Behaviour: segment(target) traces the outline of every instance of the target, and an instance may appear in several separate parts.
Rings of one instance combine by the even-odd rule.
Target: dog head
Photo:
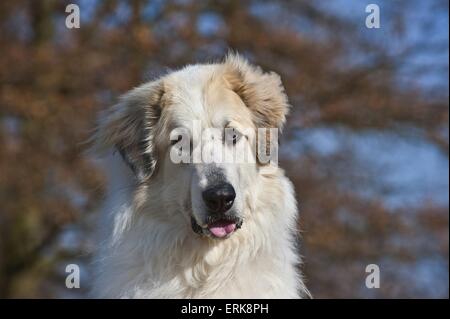
[[[140,200],[143,211],[148,210],[171,222],[182,222],[189,225],[195,233],[212,238],[227,238],[249,218],[253,200],[258,189],[258,179],[265,169],[276,166],[273,160],[276,155],[277,131],[283,127],[289,104],[279,77],[274,73],[266,73],[236,55],[229,55],[223,63],[189,66],[134,89],[122,97],[119,103],[102,115],[95,137],[96,143],[102,148],[115,148],[134,174],[134,178],[140,191]],[[269,149],[269,162],[261,160],[261,154],[267,155]]]

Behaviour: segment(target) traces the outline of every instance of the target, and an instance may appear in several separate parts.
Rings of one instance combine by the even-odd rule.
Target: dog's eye
[[[174,140],[170,140],[170,144],[173,146],[174,145],[180,141],[181,141],[182,137],[183,136],[179,135],[178,134],[177,139]]]
[[[233,140],[232,138],[233,144],[234,146],[237,142],[242,136],[239,132],[236,131],[235,135],[234,133],[233,136]]]
[[[234,145],[236,145],[238,141],[239,141],[242,136],[242,134],[238,131],[235,129],[233,129],[229,131],[226,137],[227,144],[228,143]]]

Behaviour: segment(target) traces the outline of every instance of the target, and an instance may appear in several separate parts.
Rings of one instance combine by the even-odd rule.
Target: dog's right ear
[[[154,140],[156,125],[160,117],[162,98],[164,94],[164,89],[162,81],[154,81],[135,88],[121,97],[119,102],[115,105],[101,114],[95,133],[92,138],[93,146],[97,152],[103,152],[110,149],[114,149],[119,152],[126,163],[134,173],[139,182],[147,180],[153,173],[156,167],[157,159],[156,148],[154,145]]]

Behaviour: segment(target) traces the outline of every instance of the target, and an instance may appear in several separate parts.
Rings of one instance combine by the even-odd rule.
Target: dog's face
[[[191,76],[185,73],[173,75],[167,79],[166,85],[168,105],[164,108],[162,117],[166,117],[173,136],[160,136],[160,149],[165,157],[162,168],[163,180],[168,194],[175,194],[182,212],[189,219],[194,232],[216,238],[226,238],[241,226],[245,217],[247,196],[246,192],[256,180],[258,172],[257,163],[239,161],[235,158],[225,161],[224,154],[234,154],[238,150],[254,158],[255,154],[253,150],[254,139],[251,135],[255,130],[250,111],[236,93],[227,86],[223,79],[210,79],[210,71],[206,68],[200,76],[197,84],[185,85]],[[185,152],[184,163],[175,163],[176,155]]]
[[[249,217],[251,204],[249,194],[254,191],[263,167],[274,164],[261,163],[258,157],[258,129],[282,127],[288,107],[287,100],[278,76],[272,73],[268,74],[251,66],[237,56],[231,56],[222,64],[191,66],[133,90],[122,98],[122,102],[107,113],[98,129],[97,142],[117,148],[125,161],[134,172],[139,185],[153,185],[144,189],[157,195],[149,194],[148,200],[159,201],[159,205],[169,217],[189,223],[194,233],[216,239],[229,238]],[[273,134],[270,141],[274,145]]]

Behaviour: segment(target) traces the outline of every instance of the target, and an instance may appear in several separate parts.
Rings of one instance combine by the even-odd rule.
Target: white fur
[[[198,195],[201,186],[202,164],[179,166],[170,162],[167,154],[158,159],[158,169],[142,189],[136,186],[134,175],[118,153],[111,153],[106,157],[104,166],[109,178],[105,203],[100,222],[99,250],[96,255],[95,272],[92,295],[101,298],[296,298],[309,296],[299,272],[300,261],[296,245],[297,223],[297,209],[292,185],[278,166],[266,171],[255,164],[243,164],[225,167],[226,175],[233,183],[237,193],[236,206],[244,219],[242,227],[226,239],[219,240],[197,235],[191,229],[189,213],[200,219],[202,209]],[[165,84],[171,91],[170,117],[180,123],[194,118],[202,121],[205,126],[215,126],[214,121],[234,114],[211,107],[204,95],[205,87],[215,69],[213,65],[203,66],[192,66],[169,75],[165,79]],[[224,101],[232,101],[238,107],[246,107],[233,95],[229,95]],[[246,110],[241,110],[240,117],[249,118]],[[188,212],[186,201],[194,211]],[[143,94],[141,90],[131,94]]]

